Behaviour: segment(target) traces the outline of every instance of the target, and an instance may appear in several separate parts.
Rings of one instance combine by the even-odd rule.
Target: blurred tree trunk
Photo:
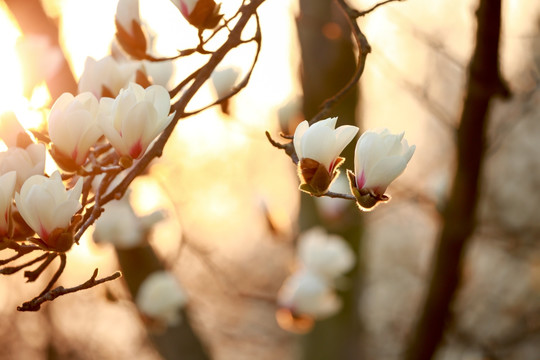
[[[61,49],[59,39],[59,32],[56,23],[50,18],[46,14],[40,0],[4,0],[10,11],[13,15],[19,26],[24,36],[36,35],[48,37],[50,46],[55,46]],[[64,92],[77,93],[77,82],[64,55],[58,71],[53,79],[47,80],[47,86],[51,95],[53,102]]]
[[[305,118],[309,120],[318,112],[322,103],[341,89],[351,79],[356,67],[356,62],[350,30],[347,20],[333,0],[300,0],[300,16],[296,19],[301,49],[302,63],[303,110]],[[358,296],[360,284],[359,257],[360,239],[362,230],[360,213],[352,201],[339,219],[326,219],[318,212],[315,198],[302,192],[299,223],[301,231],[316,226],[324,226],[327,231],[343,236],[350,245],[357,256],[357,263],[347,276],[348,288],[340,292],[343,303],[343,307],[339,314],[329,319],[317,322],[314,328],[304,339],[304,358],[311,360],[359,359],[361,350],[359,342],[361,327],[358,312]],[[356,85],[322,118],[339,116],[338,126],[346,124],[356,125],[356,111],[359,93]],[[353,168],[354,143],[347,147],[342,155],[347,159],[343,168]]]
[[[180,323],[173,326],[169,326],[161,332],[155,332],[149,329],[149,336],[155,347],[164,359],[169,360],[181,359],[186,360],[209,360],[210,358],[207,354],[204,346],[198,336],[193,330],[191,326],[189,317],[185,309],[182,309],[182,319]],[[119,262],[123,273],[123,277],[134,300],[141,285],[148,275],[156,271],[161,271],[165,269],[150,245],[138,247],[130,249],[116,249]]]
[[[468,81],[462,114],[457,136],[457,167],[449,200],[443,215],[443,226],[433,260],[433,268],[430,284],[424,304],[420,308],[422,312],[407,348],[406,360],[427,360],[433,358],[451,318],[451,305],[461,280],[462,262],[466,246],[475,229],[476,213],[479,191],[479,185],[485,147],[485,133],[487,125],[491,100],[497,95],[508,96],[508,91],[500,76],[498,58],[499,39],[501,20],[501,0],[481,0],[477,13],[477,23],[476,46],[469,66]]]

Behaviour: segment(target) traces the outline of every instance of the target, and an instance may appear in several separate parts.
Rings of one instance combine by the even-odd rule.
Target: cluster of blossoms
[[[116,158],[119,165],[126,167],[143,155],[150,144],[172,120],[173,114],[169,114],[170,108],[170,96],[166,89],[156,84],[146,88],[131,82],[126,89],[122,89],[116,98],[102,97],[99,101],[91,92],[84,92],[76,96],[66,93],[59,97],[51,109],[48,120],[49,150],[56,163],[63,171],[74,174],[67,190],[59,171],[55,172],[49,177],[44,174],[46,146],[42,143],[36,144],[20,125],[13,113],[2,116],[1,136],[8,149],[0,154],[0,181],[2,185],[0,204],[5,215],[0,227],[3,241],[11,239],[24,240],[35,233],[40,238],[31,238],[35,243],[47,250],[63,252],[69,250],[73,242],[73,235],[81,216],[75,216],[82,209],[81,198],[84,177],[76,176],[94,168],[97,159],[90,160],[89,155],[92,149],[100,145],[110,144],[117,154]]]
[[[357,201],[358,206],[363,210],[369,210],[379,202],[389,200],[385,192],[390,183],[394,180],[404,171],[416,148],[414,145],[410,146],[404,138],[404,133],[398,134],[392,134],[385,129],[379,132],[367,131],[361,135],[356,145],[354,162],[355,172],[347,171],[351,191]],[[301,181],[300,189],[313,195],[320,196],[325,194],[338,173],[338,168],[344,159],[338,156],[358,132],[358,127],[347,125],[336,128],[337,118],[328,118],[311,125],[306,121],[301,122],[296,129],[293,142],[298,159],[299,176]]]
[[[291,319],[324,319],[336,313],[341,308],[341,301],[335,291],[336,280],[342,276],[352,268],[355,262],[355,256],[345,240],[339,236],[326,234],[322,228],[314,228],[303,233],[299,238],[296,271],[286,279],[278,294],[278,304],[281,308],[278,312],[278,320],[283,326],[288,327],[285,322]]]

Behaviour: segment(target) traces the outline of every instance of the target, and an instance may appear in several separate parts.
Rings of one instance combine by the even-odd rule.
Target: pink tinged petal
[[[143,152],[156,135],[154,130],[157,115],[155,110],[151,103],[143,101],[132,108],[127,115],[129,122],[125,121],[122,128],[122,137],[125,144],[130,148],[140,141]]]
[[[356,183],[357,187],[359,190],[363,189],[364,185],[365,185],[366,181],[365,171],[362,170],[360,175],[357,174],[356,177]]]
[[[294,147],[299,159],[301,159],[303,156],[301,145],[302,138],[306,131],[309,127],[309,125],[308,121],[304,120],[299,124],[298,125],[295,131],[293,142]]]
[[[143,150],[144,150],[142,145],[141,140],[140,140],[133,144],[129,150],[129,154],[133,159],[137,159],[143,154]]]

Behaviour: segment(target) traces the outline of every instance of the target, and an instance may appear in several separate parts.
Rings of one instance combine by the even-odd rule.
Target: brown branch
[[[30,301],[24,303],[16,309],[19,311],[38,311],[43,303],[47,301],[51,301],[55,299],[60,296],[79,291],[91,288],[102,283],[114,280],[121,276],[121,272],[116,272],[109,276],[98,280],[96,280],[98,273],[98,269],[95,270],[92,276],[89,280],[82,284],[71,288],[64,288],[61,286],[47,292],[35,298]]]
[[[331,107],[336,103],[351,89],[356,85],[363,73],[367,56],[371,51],[371,47],[356,21],[358,11],[353,9],[343,0],[336,0],[336,2],[342,10],[347,18],[354,38],[358,48],[357,68],[354,74],[347,84],[339,91],[335,95],[328,99],[322,104],[321,109],[309,122],[310,125],[322,119],[322,118]]]
[[[48,292],[54,285],[63,272],[65,268],[66,264],[66,255],[67,254],[63,253],[62,254],[58,254],[60,258],[60,263],[59,267],[45,288],[38,296],[38,297],[42,296]]]
[[[55,253],[48,253],[43,255],[47,255],[47,256],[44,262],[36,269],[32,271],[25,271],[24,276],[25,277],[27,278],[27,282],[31,282],[35,281],[48,266],[56,257],[59,254]]]
[[[370,8],[366,10],[362,11],[353,10],[352,14],[353,13],[355,18],[362,17],[372,12],[379,7],[387,4],[392,2],[403,1],[405,0],[387,0],[376,4]]]
[[[0,269],[0,274],[6,275],[10,275],[15,273],[21,270],[26,267],[30,266],[36,263],[45,259],[48,255],[48,253],[45,253],[36,258],[18,266],[8,267],[7,267]]]
[[[241,16],[227,39],[221,47],[215,51],[206,64],[196,71],[196,76],[193,76],[193,83],[183,94],[179,100],[172,106],[171,110],[176,112],[174,118],[153,145],[117,186],[112,189],[109,193],[103,196],[102,201],[103,205],[115,198],[116,196],[123,195],[133,180],[145,170],[153,159],[161,156],[165,145],[179,120],[185,116],[184,111],[186,107],[195,94],[210,76],[216,67],[230,50],[242,43],[241,36],[243,30],[252,16],[256,13],[257,9],[265,0],[253,0],[240,8]]]
[[[407,346],[405,360],[427,360],[433,357],[450,320],[450,309],[461,279],[462,261],[466,245],[475,228],[476,210],[479,193],[479,183],[485,148],[485,133],[488,120],[489,106],[493,97],[497,95],[508,96],[509,92],[500,75],[498,57],[501,16],[501,0],[481,0],[477,14],[478,23],[475,49],[470,63],[467,90],[458,134],[457,167],[450,198],[443,217],[444,222],[432,263],[433,269],[427,295],[421,307],[422,311]]]

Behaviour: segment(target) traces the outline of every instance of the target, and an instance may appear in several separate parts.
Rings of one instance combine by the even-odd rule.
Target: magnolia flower
[[[353,252],[343,238],[337,235],[329,235],[321,228],[313,228],[301,234],[298,245],[298,255],[299,259],[304,266],[311,271],[330,281],[342,275],[353,267],[355,260]]]
[[[116,13],[116,26],[117,30],[116,37],[119,43],[127,53],[137,59],[145,59],[147,44],[146,38],[141,26],[141,22],[139,14],[139,0],[119,0]]]
[[[320,195],[326,193],[331,183],[337,174],[336,170],[344,159],[338,156],[354,137],[358,131],[358,127],[347,125],[335,129],[337,117],[319,121],[310,126],[308,122],[304,121],[299,124],[296,129],[293,142],[295,150],[299,160],[298,165],[300,178],[302,182],[300,189],[314,195]]]
[[[187,295],[178,283],[175,278],[171,273],[164,271],[157,271],[148,276],[141,285],[136,296],[136,303],[141,312],[152,318],[162,321],[170,325],[177,325],[181,320],[181,314],[180,310],[187,302]]]
[[[0,114],[0,138],[5,144],[9,148],[16,147],[25,148],[32,143],[32,141],[18,120],[16,116],[13,112],[10,111]]]
[[[399,176],[405,169],[415,150],[416,146],[409,146],[407,142],[404,138],[404,133],[398,134],[391,134],[387,128],[380,132],[370,131],[366,131],[359,139],[356,145],[355,152],[355,172],[348,171],[348,174],[351,190],[355,197],[360,208],[366,210],[371,208],[380,201],[385,201],[389,199],[384,193],[391,182]]]
[[[4,174],[11,171],[16,171],[17,175],[16,190],[19,190],[25,181],[32,175],[41,175],[44,173],[45,165],[45,160],[46,150],[45,145],[40,143],[41,144],[31,144],[24,149],[17,147],[10,148],[4,152],[0,152],[0,174]]]
[[[105,205],[105,210],[101,217],[96,221],[93,235],[94,241],[112,243],[116,248],[126,249],[135,247],[141,245],[152,226],[164,218],[163,212],[157,211],[143,217],[138,217],[135,213],[130,204],[129,191],[119,200],[113,201]]]
[[[220,5],[216,4],[214,0],[170,0],[175,5],[190,24],[200,29],[212,29],[216,27],[222,17],[219,13]]]
[[[16,175],[15,171],[12,171],[0,176],[0,240],[4,237],[9,237],[11,228],[11,204],[12,204],[15,187],[16,179]]]
[[[170,96],[166,89],[158,85],[154,85],[145,89],[137,84],[131,82],[128,88],[120,92],[116,99],[102,98],[100,102],[100,109],[99,122],[107,139],[121,156],[125,156],[135,159],[142,157],[150,143],[165,129],[172,119],[174,114],[169,115],[170,107]]]
[[[236,81],[240,73],[239,69],[235,67],[227,67],[219,70],[216,70],[212,73],[211,78],[212,84],[217,95],[218,99],[222,98],[226,96],[230,93],[233,88]],[[221,101],[220,105],[222,110],[224,114],[229,114],[229,98]]]
[[[339,298],[333,290],[324,279],[308,269],[301,269],[285,280],[285,281],[278,293],[277,301],[279,306],[288,309],[295,316],[307,316],[318,319],[322,319],[330,316],[336,313],[341,307],[341,302]]]
[[[139,68],[139,64],[132,62],[118,62],[111,56],[107,56],[97,61],[90,57],[86,58],[84,70],[79,80],[78,87],[79,93],[90,91],[98,98],[105,97],[114,97],[119,94],[120,90],[127,87],[131,81],[134,81],[137,69]]]
[[[64,93],[57,99],[50,112],[48,124],[49,134],[53,144],[52,150],[52,154],[59,166],[68,171],[76,171],[80,166],[84,164],[87,158],[89,150],[96,142],[103,133],[97,122],[97,115],[99,106],[99,102],[93,94],[89,92],[79,94],[75,97],[68,93]]]
[[[81,207],[79,200],[82,190],[83,183],[81,177],[71,190],[66,190],[63,183],[59,172],[55,171],[50,178],[40,175],[35,175],[27,179],[23,185],[20,192],[15,194],[15,200],[17,208],[27,225],[35,231],[40,238],[36,243],[48,250],[63,251],[68,251],[73,242],[72,234],[68,230],[73,216]]]

